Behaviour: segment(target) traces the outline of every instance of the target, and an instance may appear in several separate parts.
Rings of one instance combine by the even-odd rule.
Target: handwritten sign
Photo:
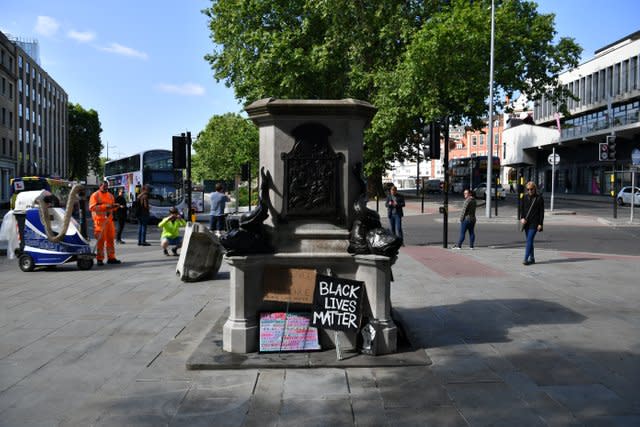
[[[293,351],[317,350],[321,349],[318,339],[318,332],[317,328],[310,326],[310,315],[306,313],[294,313],[274,312],[272,313],[260,313],[260,319],[259,352],[266,352]]]
[[[275,301],[297,303],[312,304],[313,300],[313,294],[316,281],[316,273],[315,269],[288,268],[276,266],[267,266],[264,270],[263,288],[264,288],[263,300],[268,301]]]
[[[311,322],[312,326],[320,327],[325,329],[346,331],[350,330],[357,331],[359,327],[360,314],[364,289],[364,282],[321,275],[317,275],[313,303],[312,321]]]

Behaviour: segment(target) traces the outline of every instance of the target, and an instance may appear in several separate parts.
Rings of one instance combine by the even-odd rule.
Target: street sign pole
[[[630,218],[630,223],[633,223],[634,215],[634,208],[636,195],[635,194],[635,181],[636,167],[632,165],[631,172],[631,197]]]
[[[554,208],[555,183],[555,173],[556,161],[555,144],[552,149],[552,174],[551,181],[552,179],[551,188],[551,198],[550,211],[553,212]]]

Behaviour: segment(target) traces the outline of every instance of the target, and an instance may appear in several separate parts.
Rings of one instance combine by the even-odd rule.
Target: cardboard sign
[[[275,312],[271,313],[260,313],[259,352],[299,351],[318,350],[321,349],[318,338],[318,330],[314,327],[310,327],[310,315],[307,313],[294,313]]]
[[[326,329],[348,331],[357,331],[359,328],[362,300],[364,293],[364,282],[321,275],[317,275],[313,303],[312,322],[312,326],[320,327]]]
[[[289,268],[274,266],[268,266],[264,268],[263,290],[264,288],[263,300],[268,301],[275,301],[297,303],[312,304],[313,300],[313,296],[316,280],[316,271],[313,269]]]

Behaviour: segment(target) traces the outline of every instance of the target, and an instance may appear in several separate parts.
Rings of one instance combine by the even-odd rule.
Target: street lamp
[[[490,191],[492,187],[493,148],[493,90],[494,82],[493,78],[494,72],[494,45],[495,23],[494,14],[495,16],[495,9],[494,0],[491,0],[491,27],[490,50],[490,71],[489,94],[489,131],[487,170],[486,191]],[[486,217],[491,217],[491,197],[487,197],[486,202]]]

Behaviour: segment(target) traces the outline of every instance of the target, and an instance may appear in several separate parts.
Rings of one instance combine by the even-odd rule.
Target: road
[[[539,248],[625,255],[640,255],[640,223],[640,208],[636,207],[635,218],[635,225],[626,224],[630,216],[630,206],[618,207],[618,226],[610,226],[606,220],[613,220],[613,208],[609,203],[580,200],[558,199],[554,201],[554,211],[558,215],[551,215],[549,211],[549,194],[544,194],[547,209],[544,231],[536,237],[536,247]],[[516,195],[509,195],[506,200],[498,202],[498,217],[492,205],[492,219],[485,218],[485,205],[481,202],[478,207],[477,214],[479,222],[476,228],[476,247],[507,248],[524,248],[523,236],[516,221],[517,203]],[[407,214],[403,220],[405,244],[412,245],[443,246],[443,230],[442,215],[436,212],[442,203],[442,195],[429,195],[425,202],[425,214],[421,214],[421,200],[407,199]],[[458,237],[459,229],[457,220],[462,199],[458,194],[449,197],[449,223],[447,241],[449,247],[455,243]],[[384,226],[388,226],[385,210],[381,203],[379,208]]]

